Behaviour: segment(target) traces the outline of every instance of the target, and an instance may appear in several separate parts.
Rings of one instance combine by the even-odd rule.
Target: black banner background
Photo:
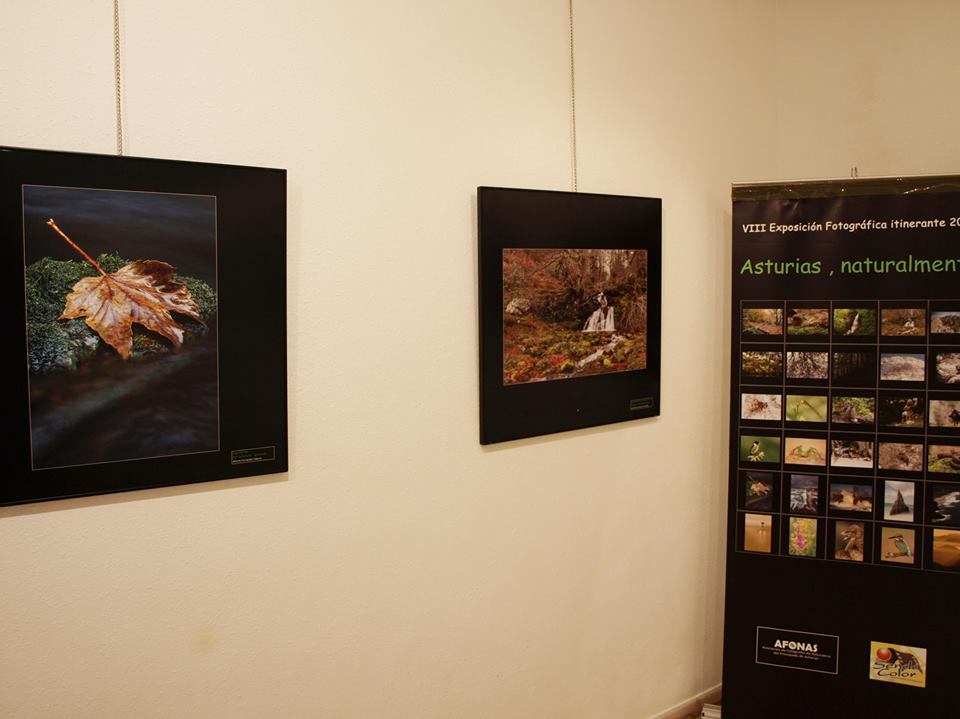
[[[880,310],[904,299],[927,309],[926,325],[929,332],[929,310],[960,298],[960,273],[841,274],[841,260],[946,259],[960,260],[960,222],[950,227],[950,219],[960,216],[959,178],[926,178],[918,180],[869,180],[734,188],[730,440],[723,714],[726,719],[852,717],[958,717],[955,697],[959,663],[955,650],[955,617],[960,595],[960,575],[932,564],[931,533],[923,487],[931,481],[960,481],[956,478],[900,475],[875,469],[861,479],[878,487],[872,514],[863,518],[870,537],[863,562],[833,559],[834,521],[853,517],[833,512],[827,499],[833,467],[784,467],[782,438],[796,434],[826,439],[828,450],[836,426],[827,421],[802,432],[793,422],[749,423],[741,430],[741,343],[757,341],[756,349],[802,349],[808,338],[745,338],[741,333],[742,304],[789,308],[792,302],[834,307],[871,303],[877,310],[877,335],[862,347],[881,353],[887,348],[912,349],[880,335]],[[757,627],[769,627],[839,636],[839,671],[835,676],[756,663]],[[916,522],[908,526],[917,533],[916,567],[880,562],[880,527],[898,525],[883,519],[883,478],[915,480],[917,488]],[[788,556],[789,480],[791,472],[821,475],[817,558]],[[773,544],[771,553],[743,551],[745,509],[740,488],[747,468],[774,474],[778,484],[771,512]],[[871,640],[927,648],[926,689],[870,680]],[[946,228],[872,229],[776,233],[746,231],[749,225],[933,219],[945,219]],[[740,432],[776,435],[782,439],[779,463],[749,466],[741,461]],[[741,272],[747,261],[822,262],[820,274],[759,275]],[[809,384],[785,378],[755,392],[833,394],[829,383]],[[914,346],[917,353],[927,352],[926,382],[903,387],[931,396],[932,345],[941,345],[942,336]],[[863,388],[865,394],[895,390],[896,385],[881,382],[878,373],[875,386]],[[902,440],[929,441],[926,415],[924,426]],[[833,331],[816,346],[833,354]],[[888,437],[875,426],[865,432],[876,443]]]

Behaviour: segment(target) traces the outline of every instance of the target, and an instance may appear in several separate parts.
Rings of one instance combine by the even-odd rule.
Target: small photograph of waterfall
[[[833,312],[833,333],[835,338],[875,337],[877,329],[877,312],[875,308],[861,307],[854,308],[836,308]]]
[[[503,284],[503,381],[505,385],[564,379],[582,376],[647,369],[647,320],[648,258],[646,250],[606,249],[505,249],[502,254]]]
[[[214,451],[219,447],[217,307],[217,200],[215,196],[30,185],[23,187],[23,207],[31,459],[35,470]]]

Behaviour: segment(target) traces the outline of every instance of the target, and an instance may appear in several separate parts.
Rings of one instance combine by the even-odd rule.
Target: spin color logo
[[[871,654],[869,675],[870,679],[923,688],[926,686],[927,654],[926,649],[880,642],[871,642]]]

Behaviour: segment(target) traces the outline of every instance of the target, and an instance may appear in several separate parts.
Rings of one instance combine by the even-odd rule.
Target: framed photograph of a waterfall
[[[478,187],[480,376],[480,443],[488,444],[650,417],[660,414],[661,200],[654,198],[504,188]]]
[[[287,470],[285,252],[286,179],[284,170],[0,147],[0,219],[6,238],[6,296],[8,344],[1,363],[10,418],[4,442],[7,473],[0,487],[0,506],[282,472]]]

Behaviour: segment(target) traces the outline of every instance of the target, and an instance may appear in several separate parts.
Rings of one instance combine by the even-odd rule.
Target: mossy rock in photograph
[[[102,342],[98,334],[88,327],[83,319],[59,320],[67,296],[78,281],[85,277],[97,275],[96,270],[87,262],[44,258],[26,267],[25,290],[27,315],[28,361],[31,373],[38,374],[73,369],[96,353]],[[196,303],[202,319],[207,322],[216,315],[217,301],[215,292],[208,284],[195,278],[176,276],[175,280],[185,285]],[[141,359],[169,352],[173,349],[169,343],[135,324],[131,359]],[[177,322],[183,327],[185,343],[206,333],[206,326],[177,314]],[[115,254],[101,254],[96,260],[106,272],[113,273],[130,262]]]

